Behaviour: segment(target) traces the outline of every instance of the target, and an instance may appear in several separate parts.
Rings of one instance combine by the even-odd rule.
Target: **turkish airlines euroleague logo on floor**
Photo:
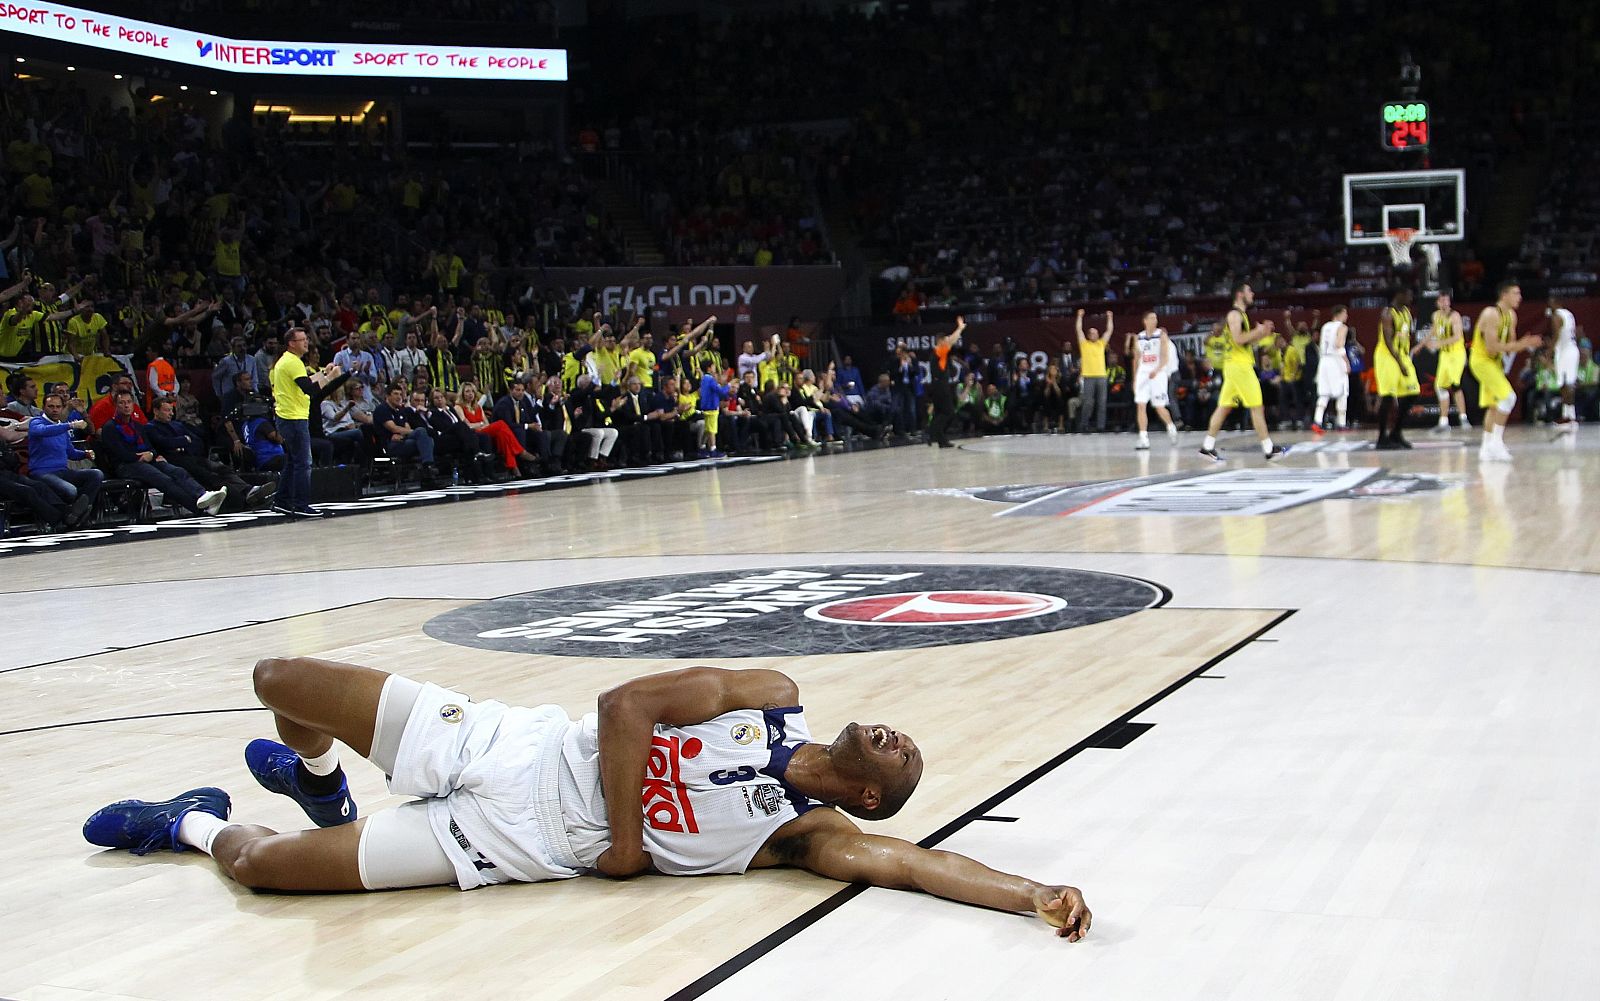
[[[960,625],[1021,619],[1050,613],[1065,608],[1066,600],[1054,596],[1008,591],[918,591],[835,601],[805,609],[807,618],[825,622],[888,625]]]
[[[754,569],[636,578],[560,587],[474,603],[438,616],[424,625],[426,634],[447,642],[492,650],[585,657],[669,658],[793,656],[949,646],[1050,632],[1114,619],[1161,603],[1165,593],[1154,584],[1117,575],[1055,567],[979,565],[843,565]]]

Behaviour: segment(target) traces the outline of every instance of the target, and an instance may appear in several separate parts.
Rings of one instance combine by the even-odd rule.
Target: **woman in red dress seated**
[[[536,457],[521,447],[512,428],[503,421],[497,420],[489,421],[481,405],[481,396],[477,387],[469,382],[463,382],[460,388],[455,409],[462,420],[474,431],[491,439],[495,450],[508,470],[519,472],[519,459],[532,463],[536,461]]]

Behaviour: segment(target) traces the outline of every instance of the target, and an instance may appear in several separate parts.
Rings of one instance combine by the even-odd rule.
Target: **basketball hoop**
[[[1393,265],[1397,267],[1411,267],[1411,249],[1419,232],[1413,228],[1393,228],[1385,231],[1385,239],[1390,251]]]

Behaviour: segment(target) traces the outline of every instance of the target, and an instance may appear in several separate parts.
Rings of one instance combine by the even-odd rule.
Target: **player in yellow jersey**
[[[1440,292],[1426,344],[1438,353],[1435,377],[1435,386],[1439,404],[1439,419],[1434,433],[1443,433],[1448,430],[1451,397],[1453,393],[1462,428],[1470,428],[1465,398],[1461,383],[1467,360],[1467,350],[1461,314],[1453,309],[1452,297],[1449,292]]]
[[[1254,299],[1253,289],[1247,282],[1235,286],[1233,305],[1222,326],[1228,337],[1222,366],[1223,382],[1200,453],[1217,462],[1225,461],[1216,450],[1216,437],[1228,416],[1235,407],[1243,406],[1249,409],[1251,420],[1265,457],[1271,461],[1286,451],[1274,445],[1269,435],[1264,417],[1261,387],[1254,366],[1254,353],[1251,344],[1273,335],[1273,324],[1268,320],[1252,328],[1247,312]]]
[[[1376,447],[1380,450],[1408,449],[1412,447],[1401,432],[1406,399],[1417,394],[1420,388],[1411,355],[1410,345],[1414,322],[1410,307],[1413,295],[1409,289],[1401,288],[1393,295],[1390,308],[1383,311],[1380,317],[1378,342],[1374,355],[1374,370],[1380,401],[1378,413],[1378,436]]]
[[[1470,368],[1479,385],[1479,403],[1484,411],[1484,436],[1479,455],[1480,461],[1511,461],[1511,455],[1503,443],[1504,426],[1515,406],[1517,398],[1500,360],[1513,356],[1519,351],[1540,346],[1543,339],[1533,334],[1519,339],[1515,337],[1517,317],[1516,310],[1521,303],[1522,296],[1519,283],[1509,280],[1501,283],[1496,304],[1483,309],[1476,322],[1469,355]]]

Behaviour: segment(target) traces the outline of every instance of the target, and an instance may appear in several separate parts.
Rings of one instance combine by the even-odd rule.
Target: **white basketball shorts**
[[[1337,358],[1323,358],[1318,368],[1316,378],[1319,397],[1342,398],[1349,396],[1349,375]]]
[[[1554,354],[1554,359],[1556,372],[1560,386],[1576,385],[1579,360],[1579,350],[1576,344],[1568,343],[1557,347]]]
[[[1134,386],[1134,400],[1136,404],[1147,404],[1164,408],[1168,403],[1168,380],[1166,372],[1154,369],[1146,370],[1142,368],[1136,371]]]

